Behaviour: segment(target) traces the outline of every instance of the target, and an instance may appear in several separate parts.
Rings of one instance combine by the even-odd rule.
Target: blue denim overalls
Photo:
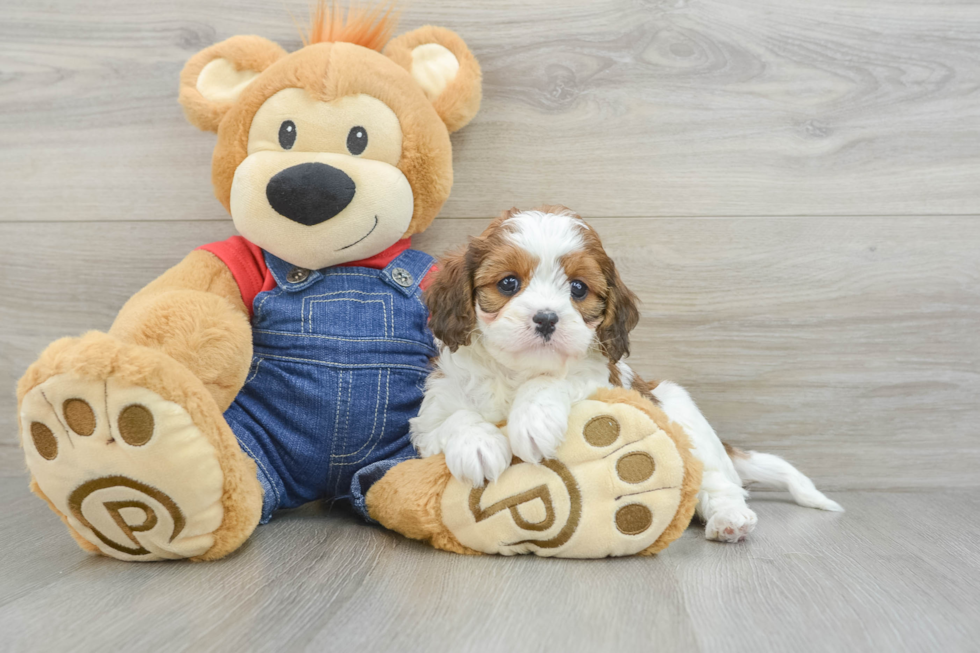
[[[265,261],[275,280],[277,288],[256,295],[252,320],[254,356],[246,383],[225,415],[243,450],[256,461],[264,494],[262,524],[268,521],[275,510],[296,507],[310,501],[326,498],[347,499],[366,519],[365,492],[396,463],[417,456],[409,440],[408,420],[418,413],[430,360],[437,352],[427,324],[428,314],[418,285],[435,261],[427,254],[410,249],[403,252],[382,270],[360,267],[333,267],[315,271],[301,270],[265,251]]]

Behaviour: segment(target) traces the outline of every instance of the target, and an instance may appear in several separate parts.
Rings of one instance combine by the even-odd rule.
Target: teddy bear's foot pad
[[[555,458],[538,465],[523,463],[512,465],[495,482],[477,489],[451,478],[442,499],[442,518],[447,527],[464,546],[486,553],[512,554],[533,553],[542,556],[589,558],[632,555],[651,547],[673,521],[682,500],[685,465],[674,441],[643,412],[627,404],[592,401],[579,402],[573,408],[566,437]]]
[[[21,407],[22,440],[29,468],[42,492],[76,532],[105,555],[125,560],[147,561],[202,556],[214,543],[213,534],[223,522],[223,476],[215,448],[194,424],[187,410],[147,389],[124,385],[111,378],[104,380],[83,379],[66,374],[52,377],[26,394]]]

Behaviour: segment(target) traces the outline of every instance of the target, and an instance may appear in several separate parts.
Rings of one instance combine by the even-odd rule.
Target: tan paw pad
[[[194,424],[186,410],[148,390],[119,383],[113,379],[101,381],[63,375],[52,378],[27,393],[21,405],[22,440],[29,469],[43,492],[80,535],[94,544],[106,555],[127,560],[155,560],[193,557],[204,553],[215,543],[212,534],[222,523],[223,476],[214,447]]]

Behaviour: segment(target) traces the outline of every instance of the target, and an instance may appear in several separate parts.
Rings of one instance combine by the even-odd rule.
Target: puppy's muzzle
[[[555,312],[549,311],[539,311],[533,316],[532,321],[536,324],[535,331],[544,338],[545,341],[549,340],[551,336],[554,332],[559,318]]]
[[[354,198],[356,186],[353,180],[340,169],[319,162],[308,162],[287,168],[274,175],[267,184],[266,193],[270,205],[276,212],[292,221],[308,226],[320,224],[336,216],[347,207]]]

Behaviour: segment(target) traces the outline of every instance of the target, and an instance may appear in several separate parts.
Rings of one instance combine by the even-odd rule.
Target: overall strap
[[[273,255],[267,251],[264,251],[265,262],[279,288],[289,293],[301,291],[314,283],[323,277],[322,272],[315,270],[309,270],[295,266]]]
[[[406,296],[412,296],[417,290],[419,284],[435,263],[435,259],[426,253],[417,250],[407,249],[398,256],[381,271],[381,278],[392,287]]]

